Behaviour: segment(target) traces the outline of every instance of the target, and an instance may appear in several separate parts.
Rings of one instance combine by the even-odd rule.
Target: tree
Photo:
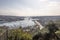
[[[11,33],[10,39],[14,40],[32,40],[32,35],[29,33],[25,32],[24,33],[22,29],[13,29],[15,30],[10,30],[10,35]],[[14,39],[12,39],[12,38],[13,38]]]
[[[53,22],[51,22],[48,24],[47,25],[49,32],[57,32],[55,31],[59,30],[55,23]]]
[[[41,29],[39,34],[38,32],[37,34],[33,36],[33,40],[40,40],[38,39],[43,40],[52,40],[52,39],[56,40],[60,40],[60,38],[54,33],[58,30],[59,30],[55,23],[51,21],[48,25],[47,23],[47,27],[44,28],[43,31]],[[48,29],[49,32],[45,32],[44,34],[44,31],[48,31],[44,29]],[[42,33],[41,34],[41,32],[42,32]]]
[[[53,38],[55,40],[55,38],[59,40],[60,40],[60,39],[56,34],[55,32],[59,30],[59,29],[54,22],[50,22],[47,26],[49,31],[48,35],[46,37],[49,35],[49,38]]]

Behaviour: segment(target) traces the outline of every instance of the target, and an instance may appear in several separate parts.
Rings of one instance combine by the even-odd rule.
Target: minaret
[[[44,28],[37,20],[33,21],[35,22],[37,26],[40,30]]]

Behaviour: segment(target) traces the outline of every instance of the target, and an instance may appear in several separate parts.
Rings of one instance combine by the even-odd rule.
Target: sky
[[[18,16],[53,16],[60,15],[60,0],[0,0],[0,15],[5,15]]]

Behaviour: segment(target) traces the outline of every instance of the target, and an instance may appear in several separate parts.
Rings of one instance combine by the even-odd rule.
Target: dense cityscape
[[[36,15],[35,17],[20,17],[20,18],[19,17],[14,17],[14,16],[13,17],[5,16],[6,19],[5,20],[6,21],[7,17],[8,19],[13,19],[13,17],[16,18],[16,20],[15,19],[14,20],[10,20],[10,21],[4,22],[4,19],[3,18],[5,17],[3,16],[2,19],[0,18],[0,21],[3,21],[3,23],[0,22],[0,40],[60,40],[60,19],[59,18],[60,18],[60,16],[46,16],[44,17],[45,20],[43,20],[43,16],[37,17]],[[18,21],[17,19],[19,19]],[[49,37],[48,35],[50,35]],[[46,18],[46,19],[45,19]],[[49,19],[48,18],[49,18]],[[48,19],[48,20],[47,20]],[[14,20],[15,20],[15,21]]]

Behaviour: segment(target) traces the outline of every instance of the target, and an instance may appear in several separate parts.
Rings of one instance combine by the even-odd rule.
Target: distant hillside
[[[38,19],[39,19],[39,22],[43,25],[47,22],[52,21],[50,20],[55,21],[60,20],[60,16],[36,16],[31,18]]]
[[[0,15],[0,23],[8,22],[15,21],[23,20],[25,17],[30,17],[34,19],[39,19],[39,23],[40,22],[43,24],[48,21],[50,20],[57,21],[55,20],[60,20],[60,16],[10,16]]]
[[[24,17],[14,16],[8,16],[2,15],[4,16],[0,15],[0,21],[8,21],[9,22],[14,21],[23,20]]]

